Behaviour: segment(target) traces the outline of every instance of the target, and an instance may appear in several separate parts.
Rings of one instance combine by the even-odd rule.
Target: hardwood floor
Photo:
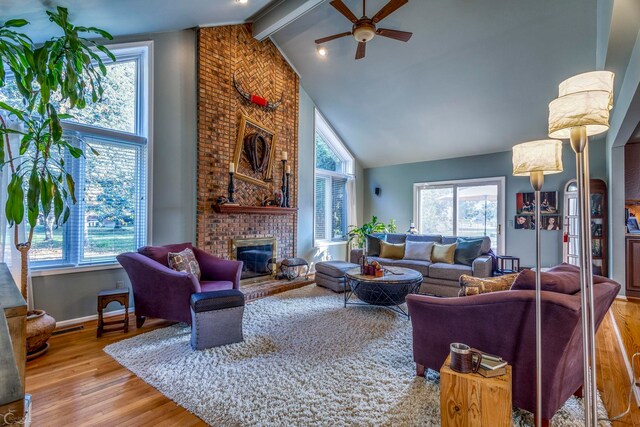
[[[33,395],[32,418],[34,427],[47,426],[205,426],[205,423],[167,398],[120,365],[102,351],[103,347],[113,342],[168,325],[165,321],[148,319],[142,330],[136,330],[134,317],[130,315],[131,321],[129,334],[116,333],[106,334],[100,339],[96,338],[96,322],[86,322],[82,330],[55,336],[51,339],[51,348],[45,356],[27,363],[27,392]],[[636,352],[640,346],[640,303],[617,301],[605,319],[597,335],[598,367],[598,385],[610,417],[626,409],[629,387],[629,382],[613,325],[616,320],[625,344]],[[640,426],[640,411],[634,401],[632,412],[621,420],[613,423],[613,427]]]

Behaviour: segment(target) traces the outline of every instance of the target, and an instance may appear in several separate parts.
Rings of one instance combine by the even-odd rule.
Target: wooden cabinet
[[[627,236],[626,241],[626,296],[631,297],[640,298],[640,235],[636,236]]]
[[[590,181],[591,217],[591,234],[593,269],[594,274],[604,276],[608,275],[608,199],[607,188],[605,182],[601,180],[595,179]],[[563,261],[573,265],[580,265],[580,252],[579,241],[580,225],[578,207],[578,197],[576,180],[571,180],[565,185],[564,198],[564,215],[563,232],[564,236],[563,251]]]

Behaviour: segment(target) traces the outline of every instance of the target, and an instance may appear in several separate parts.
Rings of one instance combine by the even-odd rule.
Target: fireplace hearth
[[[276,239],[272,237],[264,238],[232,239],[230,243],[231,258],[244,262],[241,278],[241,280],[253,280],[269,279],[273,271],[273,267],[271,263],[276,258],[277,250],[277,246]]]

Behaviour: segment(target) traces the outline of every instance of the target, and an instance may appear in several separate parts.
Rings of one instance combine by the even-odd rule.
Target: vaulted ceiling
[[[328,56],[317,56],[314,39],[350,30],[352,24],[325,1],[275,33],[272,37],[300,74],[303,87],[365,167],[447,158],[508,150],[517,142],[546,137],[548,103],[557,95],[557,83],[570,76],[596,67],[596,0],[413,0],[382,21],[382,27],[414,32],[414,36],[407,44],[378,36],[368,44],[366,58],[355,62],[356,41],[347,37],[327,43]],[[45,8],[58,4],[69,7],[74,20],[106,29],[116,35],[177,30],[197,26],[244,22],[266,7],[280,4],[280,0],[250,0],[244,5],[230,0],[0,0],[0,21],[20,16],[32,21],[31,34],[37,42],[50,37],[51,28],[43,13]],[[367,10],[371,16],[388,0],[367,0]],[[343,0],[358,17],[361,13],[362,0]],[[309,1],[285,0],[295,4]]]
[[[49,23],[44,11],[57,5],[68,7],[75,22],[81,22],[107,30],[114,35],[124,35],[177,30],[200,26],[244,23],[249,17],[276,0],[251,0],[244,4],[237,3],[233,0],[0,0],[0,22],[7,19],[20,17],[31,21],[29,33],[37,42],[50,38],[53,27]]]
[[[383,27],[414,32],[414,36],[407,44],[378,36],[368,44],[366,58],[354,61],[356,43],[350,36],[327,43],[328,55],[322,58],[315,52],[314,39],[350,30],[350,22],[325,2],[276,33],[274,39],[300,74],[303,87],[365,167],[447,158],[509,150],[515,143],[546,137],[548,104],[557,94],[557,84],[569,76],[594,69],[596,64],[596,0],[413,0],[382,21]],[[362,0],[344,0],[357,16],[361,15]],[[368,0],[367,11],[374,13],[388,0]]]

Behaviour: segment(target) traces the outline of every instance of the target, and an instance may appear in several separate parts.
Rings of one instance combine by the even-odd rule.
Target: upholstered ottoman
[[[192,320],[191,333],[191,345],[193,349],[200,350],[243,341],[242,321],[245,301],[243,293],[236,289],[224,290],[199,293],[191,295],[191,316]]]
[[[316,270],[315,281],[317,285],[333,290],[335,292],[344,292],[345,288],[345,272],[351,269],[359,266],[350,262],[340,261],[324,261],[322,262],[318,262],[315,267]]]

